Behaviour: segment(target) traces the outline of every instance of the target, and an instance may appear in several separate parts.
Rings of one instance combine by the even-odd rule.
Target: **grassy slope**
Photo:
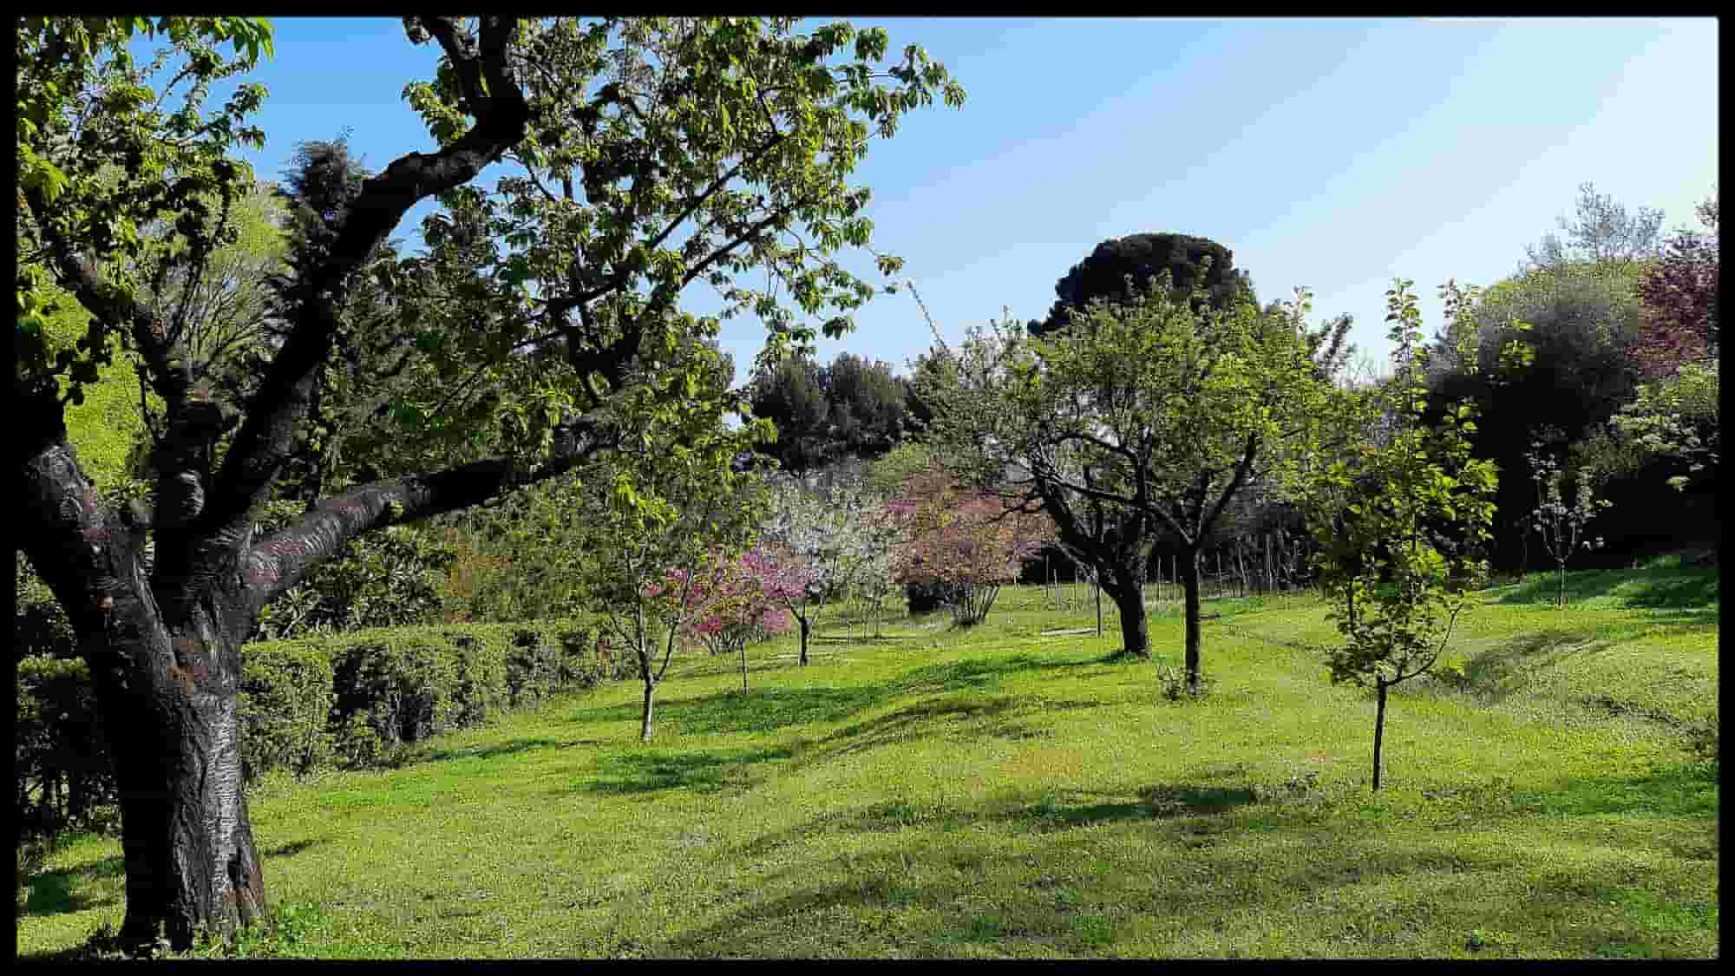
[[[1460,956],[1714,955],[1718,926],[1716,765],[1698,760],[1690,742],[1716,726],[1716,572],[1654,568],[1645,574],[1581,573],[1572,579],[1577,603],[1565,613],[1532,601],[1549,581],[1491,591],[1463,626],[1458,674],[1395,692],[1388,728],[1388,787],[1377,800],[1366,789],[1372,705],[1367,693],[1329,684],[1312,642],[1331,633],[1314,600],[1215,601],[1204,634],[1213,696],[1197,704],[1164,701],[1151,665],[1104,663],[1113,638],[1041,631],[1085,626],[1088,610],[1046,611],[1040,589],[1008,591],[987,625],[960,635],[938,618],[894,624],[879,642],[822,636],[813,666],[797,669],[787,643],[758,648],[751,696],[740,697],[732,662],[692,657],[670,675],[652,746],[635,743],[636,685],[621,684],[427,744],[422,760],[392,772],[332,774],[315,784],[270,784],[252,802],[274,901],[318,906],[294,953],[321,956]],[[60,851],[17,928],[22,954],[71,946],[121,913],[118,844],[90,837]],[[1152,617],[1153,640],[1173,664],[1182,627],[1170,605]]]

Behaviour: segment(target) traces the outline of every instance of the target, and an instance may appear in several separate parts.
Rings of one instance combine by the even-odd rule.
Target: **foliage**
[[[1696,208],[1705,233],[1683,229],[1673,236],[1661,256],[1643,273],[1637,285],[1642,309],[1639,333],[1633,352],[1641,374],[1648,379],[1666,378],[1688,363],[1718,359],[1718,295],[1719,287],[1718,202],[1715,195]]]
[[[412,326],[413,307],[402,295],[405,277],[424,266],[415,259],[400,258],[395,241],[386,240],[363,258],[333,315],[336,321],[335,353],[316,375],[309,412],[298,425],[300,450],[289,461],[274,493],[279,498],[314,502],[328,492],[380,478],[404,433],[402,422],[380,423],[381,418],[400,419],[395,406],[418,378],[408,368],[438,336],[422,328],[406,339],[405,331]],[[342,217],[362,192],[367,172],[342,135],[333,140],[300,142],[277,190],[289,239],[284,272],[269,277],[277,308],[303,308],[318,285],[321,263],[329,258]],[[283,321],[267,325],[268,341],[239,350],[237,397],[266,372],[264,355],[287,339]]]
[[[804,355],[762,365],[752,381],[751,395],[754,415],[772,420],[778,431],[778,440],[764,448],[787,471],[800,473],[844,458],[876,458],[901,442],[909,422],[909,382],[892,374],[888,365],[841,352],[829,366],[821,367]]]
[[[796,17],[769,18],[561,18],[520,22],[513,52],[530,113],[529,135],[506,155],[525,171],[498,179],[491,189],[453,191],[423,227],[430,254],[402,269],[405,292],[427,352],[409,365],[393,413],[417,437],[399,446],[423,453],[501,448],[526,459],[545,456],[564,417],[602,406],[622,385],[621,367],[637,358],[654,361],[657,332],[679,326],[681,342],[715,336],[716,322],[674,314],[689,285],[709,284],[723,300],[722,318],[750,311],[769,328],[767,359],[850,328],[849,314],[875,290],[837,263],[835,251],[869,244],[868,191],[847,182],[874,137],[891,137],[904,114],[936,99],[960,105],[964,92],[917,44],[886,65],[887,34],[836,22],[798,34]],[[444,69],[434,82],[410,84],[405,94],[443,146],[459,135],[463,104],[456,74]],[[896,270],[897,258],[878,256],[880,271]],[[400,467],[427,463],[401,451]]]
[[[1146,233],[1104,241],[1055,284],[1057,298],[1046,319],[1028,325],[1032,335],[1042,335],[1067,325],[1069,313],[1084,312],[1096,300],[1120,302],[1137,299],[1157,276],[1167,273],[1173,298],[1191,301],[1196,309],[1208,305],[1222,310],[1253,299],[1253,289],[1245,271],[1235,269],[1231,250],[1206,238],[1170,233]]]
[[[1610,502],[1597,496],[1594,471],[1581,469],[1573,475],[1574,493],[1570,504],[1564,497],[1563,486],[1568,476],[1553,446],[1545,437],[1533,441],[1531,452],[1527,455],[1532,481],[1536,488],[1537,502],[1530,519],[1531,526],[1542,539],[1545,549],[1557,566],[1560,581],[1558,604],[1564,608],[1566,600],[1565,585],[1566,564],[1579,549],[1596,549],[1604,543],[1601,537],[1584,538],[1584,530],[1600,511],[1609,507]]]
[[[241,753],[249,782],[277,769],[301,777],[337,764],[354,767],[388,764],[404,756],[407,746],[440,731],[479,725],[507,709],[531,706],[558,692],[587,688],[625,675],[600,646],[598,626],[589,620],[573,619],[490,625],[394,628],[247,644],[238,704]],[[115,791],[109,754],[87,668],[83,661],[30,657],[19,661],[17,762],[19,822],[37,834],[50,835],[74,829],[111,830],[115,825]]]
[[[1614,442],[1608,448],[1616,457],[1604,464],[1615,471],[1628,470],[1644,460],[1661,460],[1672,464],[1679,471],[1668,478],[1668,483],[1679,492],[1690,485],[1713,479],[1720,459],[1720,374],[1715,362],[1683,364],[1673,376],[1641,384],[1635,399],[1616,414],[1610,424]]]
[[[1588,182],[1580,185],[1573,219],[1557,218],[1558,229],[1566,235],[1564,241],[1557,233],[1547,233],[1538,244],[1526,249],[1532,265],[1541,268],[1553,268],[1567,263],[1584,262],[1595,264],[1645,261],[1657,253],[1663,215],[1660,210],[1642,207],[1631,213],[1611,196],[1597,193],[1593,184]]]
[[[937,405],[933,436],[945,454],[986,480],[1006,476],[1049,513],[1069,554],[1092,565],[1123,609],[1123,642],[1128,653],[1148,654],[1143,626],[1125,627],[1142,603],[1145,562],[1157,540],[1167,538],[1181,553],[1181,575],[1189,584],[1188,669],[1198,681],[1197,556],[1213,540],[1228,504],[1244,489],[1277,485],[1281,467],[1303,454],[1326,383],[1322,361],[1338,356],[1330,336],[1342,334],[1337,322],[1316,331],[1305,325],[1306,297],[1263,311],[1247,299],[1219,309],[1206,294],[1179,295],[1161,272],[1128,302],[1095,301],[1060,328],[1030,340],[1006,322],[971,332],[960,350],[932,353],[948,365],[928,371],[923,395]]]
[[[1022,560],[1038,551],[1052,529],[1039,513],[1007,507],[998,494],[968,488],[938,464],[909,478],[899,495],[886,504],[887,511],[901,531],[900,543],[892,553],[892,578],[905,585],[940,587],[947,595],[947,603],[958,626],[973,626],[986,618],[1001,587],[1015,580]]]
[[[19,221],[17,353],[20,380],[28,384],[63,383],[63,399],[76,405],[121,344],[131,348],[128,323],[93,315],[75,348],[52,351],[43,340],[44,315],[53,315],[61,300],[47,287],[82,256],[50,247],[42,232],[46,221],[58,240],[77,242],[92,253],[109,287],[133,293],[160,283],[171,268],[197,265],[236,236],[232,210],[252,184],[247,167],[227,155],[233,145],[262,146],[264,133],[246,122],[264,98],[263,85],[240,83],[220,110],[205,110],[210,88],[250,68],[271,49],[271,27],[259,18],[28,18],[20,19],[18,35],[17,162],[20,189],[32,202]],[[128,41],[141,35],[156,44],[141,48],[142,64]],[[184,310],[167,324],[175,333],[185,328]]]
[[[280,768],[298,777],[329,766],[333,757],[333,732],[329,725],[335,700],[333,664],[329,649],[314,642],[285,641],[250,645],[245,651],[242,687],[237,701],[241,716],[241,750],[245,776],[255,781],[267,771]]]
[[[260,613],[255,639],[271,640],[295,637],[312,632],[399,626],[433,622],[441,612],[447,568],[456,560],[456,550],[436,534],[419,527],[393,526],[380,532],[351,539],[339,557],[319,564],[296,586],[284,592]],[[302,506],[294,503],[273,503],[265,514],[264,529],[299,514]]]
[[[775,550],[779,561],[799,568],[806,581],[785,603],[808,631],[827,606],[843,600],[853,600],[871,614],[876,613],[891,588],[890,557],[897,530],[884,515],[879,494],[866,486],[867,477],[846,475],[808,481],[779,474],[772,475],[769,515],[758,532],[762,544]],[[805,664],[807,647],[803,641],[801,659]]]
[[[1544,427],[1556,429],[1564,441],[1575,444],[1602,427],[1633,396],[1637,379],[1630,352],[1639,329],[1640,309],[1635,289],[1640,267],[1632,263],[1613,262],[1600,264],[1572,263],[1530,270],[1483,290],[1464,289],[1466,309],[1434,343],[1429,356],[1430,416],[1438,416],[1460,400],[1474,403],[1479,421],[1473,439],[1477,456],[1494,462],[1500,471],[1495,526],[1499,534],[1495,556],[1500,565],[1515,566],[1523,560],[1522,538],[1534,499],[1525,459],[1532,438]],[[1621,530],[1613,525],[1608,533],[1612,544]]]
[[[751,389],[752,407],[754,415],[771,420],[777,431],[777,439],[765,449],[773,454],[785,470],[800,472],[823,463],[832,452],[828,439],[830,405],[821,382],[821,368],[808,356],[798,355],[761,366],[753,378]]]
[[[671,595],[680,601],[682,611],[674,624],[688,637],[706,646],[712,654],[733,652],[739,655],[743,693],[748,692],[747,646],[789,630],[790,606],[801,606],[813,581],[813,570],[792,559],[779,559],[777,555],[755,547],[730,560],[714,554],[697,569],[672,569],[662,581],[651,584],[649,596]]]
[[[1427,672],[1438,661],[1459,615],[1487,570],[1480,552],[1493,513],[1494,466],[1473,456],[1469,435],[1475,427],[1473,406],[1455,404],[1438,423],[1426,423],[1426,351],[1422,346],[1420,315],[1408,282],[1400,280],[1387,292],[1394,376],[1359,402],[1377,435],[1351,451],[1320,459],[1308,505],[1311,525],[1321,547],[1318,560],[1322,586],[1342,641],[1330,653],[1332,680],[1374,686],[1378,697],[1372,785],[1377,791],[1381,780],[1381,742],[1388,689]],[[1467,298],[1446,286],[1447,310],[1455,317],[1465,310]]]
[[[16,712],[14,731],[16,783],[14,821],[20,836],[49,836],[72,829],[103,829],[112,824],[115,794],[89,670],[83,661],[30,655],[17,659]]]
[[[76,636],[64,610],[30,565],[27,557],[19,552],[15,562],[15,605],[12,655],[14,659],[34,656],[70,659],[77,655]]]

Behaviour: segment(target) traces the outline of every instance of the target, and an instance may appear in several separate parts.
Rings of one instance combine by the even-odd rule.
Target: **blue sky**
[[[1395,274],[1415,280],[1430,331],[1439,321],[1435,288],[1448,278],[1486,285],[1512,272],[1532,244],[1572,207],[1578,184],[1589,180],[1624,203],[1663,208],[1667,228],[1687,223],[1718,177],[1717,30],[1712,19],[1342,20],[852,19],[889,28],[895,50],[915,41],[948,66],[970,94],[962,110],[935,107],[913,114],[891,141],[876,142],[857,177],[872,189],[877,248],[906,257],[906,269],[948,339],[1008,308],[1020,320],[1045,313],[1057,279],[1102,239],[1152,230],[1205,235],[1230,247],[1264,299],[1287,297],[1298,284],[1313,288],[1316,315],[1353,313],[1358,345],[1384,355],[1383,294]],[[438,48],[408,44],[396,19],[277,19],[276,58],[255,74],[271,91],[259,118],[269,141],[252,159],[263,176],[278,175],[299,142],[351,129],[351,144],[374,169],[432,141],[400,97],[407,80],[430,77]],[[821,341],[822,357],[843,348],[901,366],[932,341],[913,299],[903,294],[878,296],[857,315],[857,330],[840,341]],[[724,341],[743,373],[762,343],[759,323],[745,317],[725,326]],[[715,307],[702,288],[691,293],[694,312]]]

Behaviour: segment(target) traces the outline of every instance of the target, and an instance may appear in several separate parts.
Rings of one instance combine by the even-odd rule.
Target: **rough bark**
[[[1119,570],[1104,585],[1118,612],[1122,641],[1121,652],[1147,661],[1151,656],[1148,632],[1148,621],[1143,601],[1142,573]]]
[[[127,900],[122,935],[132,946],[148,946],[160,940],[184,949],[201,929],[228,931],[255,918],[264,906],[263,882],[249,824],[243,788],[236,709],[241,659],[229,591],[213,592],[182,620],[172,621],[162,611],[144,573],[139,533],[106,513],[61,431],[41,427],[18,472],[24,506],[21,545],[70,616],[81,655],[89,667],[113,758],[121,813]]]

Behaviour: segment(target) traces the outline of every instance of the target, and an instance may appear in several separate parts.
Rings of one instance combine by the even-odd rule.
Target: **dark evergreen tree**
[[[1094,298],[1124,300],[1141,292],[1152,278],[1167,270],[1171,277],[1173,294],[1223,311],[1242,298],[1252,299],[1253,288],[1245,272],[1234,268],[1232,250],[1206,238],[1172,233],[1145,233],[1104,241],[1055,284],[1057,299],[1046,318],[1028,323],[1031,334],[1040,335],[1065,325],[1069,311],[1084,309]]]

